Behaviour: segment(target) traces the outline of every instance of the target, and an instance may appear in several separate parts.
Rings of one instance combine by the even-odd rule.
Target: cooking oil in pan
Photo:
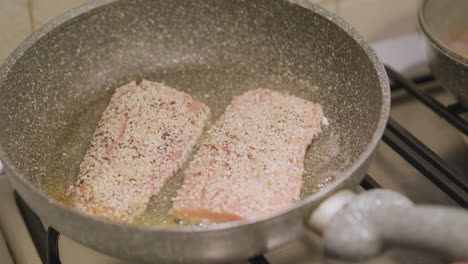
[[[234,96],[239,95],[246,91],[258,88],[266,88],[283,91],[322,104],[326,117],[333,117],[332,111],[328,112],[327,106],[322,103],[322,99],[332,95],[327,95],[327,89],[321,89],[307,81],[295,79],[291,76],[261,74],[244,67],[227,66],[198,66],[194,67],[165,68],[125,78],[127,83],[133,79],[140,80],[144,78],[153,81],[160,82],[190,94],[210,107],[212,113],[206,129],[221,115]],[[57,152],[62,154],[54,161],[47,165],[48,181],[46,189],[51,196],[67,205],[66,193],[68,188],[74,183],[81,160],[85,153],[101,114],[106,106],[114,88],[119,86],[114,85],[111,87],[103,88],[101,92],[96,92],[88,98],[84,106],[82,101],[75,109],[79,109],[69,121],[66,128],[57,138],[56,146]],[[340,132],[338,128],[333,126],[333,120],[313,142],[306,153],[304,179],[301,195],[303,198],[322,189],[327,184],[333,182],[340,170],[345,168],[350,161],[345,158],[346,156],[340,148]],[[188,225],[167,214],[172,205],[172,200],[183,181],[184,175],[183,170],[191,160],[191,155],[188,160],[179,171],[162,189],[159,194],[152,198],[146,211],[135,220],[134,224],[150,226],[173,226]],[[118,82],[122,85],[126,82]]]

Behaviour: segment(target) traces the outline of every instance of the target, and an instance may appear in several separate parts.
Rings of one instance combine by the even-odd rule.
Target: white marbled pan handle
[[[408,199],[400,194],[389,190],[377,189],[356,195],[350,191],[341,191],[326,200],[312,213],[309,224],[323,233],[325,255],[330,258],[355,261],[361,260],[378,255],[387,247],[397,246],[423,249],[439,255],[445,261],[468,261],[468,211],[459,208],[438,206],[423,206],[415,205]]]

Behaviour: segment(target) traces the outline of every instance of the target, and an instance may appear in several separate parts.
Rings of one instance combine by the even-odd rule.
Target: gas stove
[[[426,44],[419,34],[416,33],[372,44],[381,60],[386,64],[392,90],[392,102],[391,117],[373,163],[365,179],[357,191],[375,188],[386,188],[395,190],[404,194],[418,204],[433,204],[468,207],[468,164],[466,160],[468,153],[468,145],[465,141],[468,134],[468,122],[462,117],[468,115],[466,110],[457,103],[455,98],[435,81],[427,67],[425,55]],[[59,234],[39,219],[15,193],[4,175],[0,175],[0,263],[58,264],[89,263],[129,263],[105,255],[83,246]],[[239,263],[271,264],[288,263],[315,264],[326,263],[321,254],[321,241],[318,235],[310,232],[300,238],[272,251]],[[364,263],[442,263],[435,258],[417,251],[395,249],[387,252],[382,256]]]

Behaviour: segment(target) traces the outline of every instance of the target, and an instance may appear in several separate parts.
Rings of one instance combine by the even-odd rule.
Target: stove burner
[[[262,255],[260,256],[254,257],[248,260],[252,264],[267,264],[269,263],[267,259]]]
[[[394,120],[390,118],[382,140],[443,191],[464,208],[468,208],[468,182],[458,170],[452,167],[445,161]],[[389,67],[385,67],[391,82],[392,91],[403,89],[420,101],[464,134],[468,136],[468,122],[461,118],[461,114],[468,113],[468,109],[463,108],[460,104],[452,105],[445,107],[429,94],[418,86],[434,80],[432,76],[426,76],[413,80],[407,79]],[[40,219],[26,204],[15,191],[15,199],[33,241],[43,263],[46,264],[61,264],[58,248],[58,241],[60,233],[51,228],[46,231]],[[370,176],[368,174],[360,184],[364,189],[381,188],[380,184]],[[250,258],[248,261],[252,264],[268,264],[269,262],[263,255]]]
[[[468,112],[468,109],[465,109],[460,103],[452,105],[446,107],[444,106],[428,94],[417,87],[416,83],[410,80],[405,78],[400,74],[395,71],[390,67],[386,66],[385,68],[391,82],[392,91],[400,89],[405,89],[409,93],[428,107],[437,114],[463,133],[468,136],[468,122],[461,118],[460,114]],[[432,78],[418,78],[420,79],[415,81],[422,83],[433,80]]]
[[[40,219],[15,191],[14,195],[16,203],[20,211],[29,233],[39,255],[43,264],[62,264],[59,257],[58,246],[58,240],[60,235],[61,234],[54,229],[50,227],[46,231]]]
[[[468,209],[468,182],[462,173],[450,165],[395,121],[390,118],[382,140],[393,149],[420,172],[441,189],[461,206]],[[403,77],[403,76],[387,66],[386,70],[391,82],[392,91],[403,89],[420,101],[437,114],[468,137],[468,122],[461,118],[461,114],[468,112],[468,109],[464,109],[461,104],[457,104],[446,107],[441,104],[430,95],[418,87],[418,83],[423,84],[434,79],[430,78],[419,78],[416,83]]]

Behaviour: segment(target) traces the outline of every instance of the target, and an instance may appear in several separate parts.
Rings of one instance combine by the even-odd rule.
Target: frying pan
[[[107,254],[135,261],[204,263],[245,259],[279,246],[297,237],[310,227],[324,232],[326,254],[334,258],[360,259],[374,255],[386,246],[398,244],[436,250],[447,259],[468,259],[468,242],[464,235],[468,229],[468,213],[457,209],[413,206],[406,198],[389,191],[374,191],[356,196],[348,191],[358,185],[367,170],[386,123],[390,104],[389,85],[384,69],[362,37],[345,22],[331,13],[305,1],[237,0],[102,0],[91,2],[54,20],[33,34],[11,55],[0,70],[0,157],[10,180],[19,194],[44,221],[74,240]],[[186,92],[205,102],[211,109],[215,121],[233,97],[247,90],[262,87],[283,91],[321,104],[330,123],[308,149],[306,156],[302,200],[290,208],[258,219],[225,223],[204,227],[121,224],[87,215],[67,207],[56,200],[56,194],[74,182],[78,168],[100,116],[115,88],[130,81],[144,79],[162,82]],[[167,201],[183,175],[179,173],[163,193]],[[155,209],[166,208],[167,204],[157,197],[149,207]]]
[[[468,2],[461,0],[446,1],[426,0],[423,3],[418,16],[421,28],[427,38],[429,44],[429,66],[439,82],[456,96],[465,107],[468,107],[468,58],[455,51],[448,44],[455,34],[468,30],[468,18],[465,13],[468,8]]]

